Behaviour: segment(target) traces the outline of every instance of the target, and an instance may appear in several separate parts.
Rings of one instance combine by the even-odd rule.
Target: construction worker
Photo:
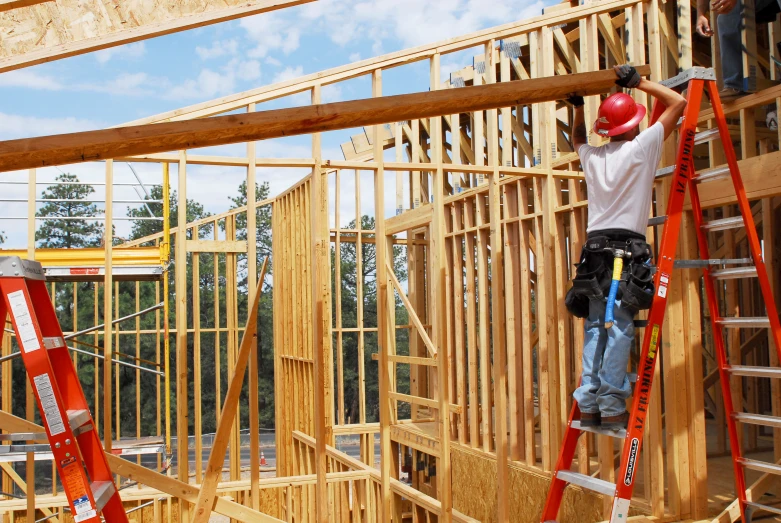
[[[651,251],[645,239],[655,173],[661,157],[663,142],[674,130],[687,102],[680,94],[657,83],[642,79],[632,65],[614,66],[618,79],[615,84],[625,88],[637,88],[656,98],[666,108],[657,122],[641,132],[639,128],[647,109],[622,92],[612,94],[601,105],[592,131],[610,141],[600,146],[589,146],[581,96],[572,96],[568,101],[575,107],[572,138],[584,172],[588,190],[588,216],[587,237],[571,288],[566,297],[566,305],[572,314],[584,318],[585,337],[582,359],[582,380],[574,395],[581,413],[581,426],[599,426],[611,430],[619,430],[627,426],[626,400],[631,392],[627,369],[634,333],[633,318],[638,311],[650,307],[653,295],[652,269],[650,265]],[[626,269],[622,272],[616,300],[608,304],[607,299],[613,276],[613,266],[617,256],[627,261]],[[607,306],[612,308],[612,325],[606,325]]]
[[[708,15],[709,6],[717,18],[723,82],[723,88],[720,92],[720,98],[722,102],[729,102],[745,94],[746,87],[743,72],[743,56],[744,48],[741,38],[741,31],[744,24],[743,19],[747,14],[742,1],[738,0],[697,0],[697,18],[695,26],[698,34],[705,37],[711,37],[714,33],[711,27]],[[754,19],[756,24],[764,24],[774,22],[781,11],[781,4],[776,0],[756,0],[754,8]],[[773,115],[768,114],[767,123],[769,127],[777,126],[777,121],[771,124],[771,120],[777,120],[773,110]]]

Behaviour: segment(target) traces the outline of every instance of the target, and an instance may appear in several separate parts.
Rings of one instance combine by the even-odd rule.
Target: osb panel
[[[467,515],[486,523],[496,523],[496,500],[497,492],[495,459],[458,446],[451,446],[451,453],[454,508]],[[511,523],[526,523],[539,521],[550,481],[547,475],[511,466],[509,472],[509,512],[511,516]],[[573,488],[567,488],[559,516],[559,523],[586,523],[603,521],[601,496]]]
[[[217,11],[232,7],[260,4],[258,0],[146,0],[57,0],[0,13],[0,59],[19,55],[46,48],[105,36],[146,26],[168,22],[181,17]]]
[[[154,523],[154,507],[151,505],[128,514],[128,518],[131,523]],[[160,518],[157,523],[179,523],[179,504],[175,499],[171,507],[171,522],[168,521],[168,516],[167,501],[160,502]],[[27,523],[27,514],[26,510],[13,512],[13,523]],[[64,512],[59,519],[60,523],[75,523],[69,512]],[[124,502],[125,510],[131,510],[141,504],[146,503],[146,500],[141,502]],[[36,513],[36,519],[44,518],[44,514],[39,509]]]
[[[281,508],[281,501],[282,489],[264,489],[260,490],[260,505],[259,510],[264,513],[279,519],[282,517]]]

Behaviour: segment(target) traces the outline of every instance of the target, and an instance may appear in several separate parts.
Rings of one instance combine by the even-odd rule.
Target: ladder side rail
[[[77,373],[63,338],[63,334],[45,282],[41,280],[30,280],[27,285],[41,332],[42,337],[58,341],[52,348],[44,347],[49,357],[65,411],[87,410],[90,419],[83,425],[89,425],[88,430],[78,430],[76,437],[84,464],[91,482],[104,481],[113,481],[110,468],[103,454],[103,449]]]
[[[49,346],[42,347],[48,355],[60,393],[62,397],[64,410],[80,410],[89,408],[71,358],[65,345],[64,338],[58,319],[44,280],[27,280],[27,288],[32,306],[42,337]],[[52,345],[56,339],[56,346]]]
[[[760,286],[764,298],[766,309],[777,354],[781,362],[781,323],[769,279],[751,209],[740,173],[735,152],[731,139],[722,139],[726,158],[728,163],[740,210],[743,217],[752,257],[756,268]],[[720,133],[723,138],[728,131],[725,114],[719,98],[718,90],[715,83],[709,83],[708,88]]]
[[[126,523],[128,519],[108,463],[77,373],[63,338],[63,334],[50,296],[44,280],[29,280],[27,284],[42,337],[56,340],[50,349],[44,348],[51,364],[66,414],[68,410],[86,410],[88,420],[83,423],[81,430],[77,430],[75,438],[80,456],[88,475],[90,492],[94,499],[96,494],[93,488],[100,482],[110,482],[111,486],[103,484],[105,488],[112,490],[108,500],[92,499],[108,523]]]
[[[554,471],[543,510],[541,521],[543,523],[556,520],[563,497],[564,491],[568,483],[557,476],[557,471],[570,469],[581,433],[579,429],[572,427],[572,421],[580,418],[580,412],[576,401],[573,400],[568,423],[565,432],[565,436]]]
[[[739,503],[742,520],[746,522],[746,490],[744,469],[740,466],[739,461],[742,456],[735,419],[733,418],[734,406],[730,384],[730,375],[727,369],[729,365],[724,344],[723,329],[719,321],[721,316],[718,304],[718,298],[710,268],[707,266],[703,268],[704,283],[713,332],[713,341],[717,360],[720,383],[726,414],[726,418],[736,485],[736,493]],[[707,237],[707,232],[702,229],[702,211],[696,182],[691,180],[690,184],[692,211],[696,228],[698,245],[701,259],[710,259]],[[728,130],[720,128],[720,133],[725,149],[732,149],[732,142]]]
[[[9,311],[13,327],[17,337],[25,366],[50,444],[56,467],[66,493],[72,513],[79,518],[77,523],[100,523],[100,518],[85,469],[81,464],[82,460],[75,438],[68,421],[68,417],[54,377],[54,372],[47,354],[39,326],[25,280],[21,277],[7,278],[0,278],[0,317],[5,317]],[[73,501],[88,498],[89,507],[83,502],[77,508]],[[46,405],[42,402],[41,391],[45,393]]]
[[[638,371],[638,380],[633,397],[631,413],[621,459],[621,470],[622,477],[618,477],[617,486],[610,522],[624,521],[631,501],[635,476],[642,446],[645,424],[651,397],[651,391],[668,296],[666,290],[670,285],[680,229],[686,188],[694,173],[692,159],[694,151],[694,140],[704,85],[703,80],[692,80],[689,86],[687,104],[681,129],[679,145],[676,157],[676,166],[671,184],[671,192],[667,207],[667,220],[664,226],[657,262],[657,271],[655,275],[655,293],[644,333]]]

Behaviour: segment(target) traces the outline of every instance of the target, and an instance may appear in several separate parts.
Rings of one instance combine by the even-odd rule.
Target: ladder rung
[[[696,134],[694,140],[695,144],[700,144],[715,140],[720,137],[719,128],[713,128]]]
[[[92,493],[97,507],[97,511],[101,512],[115,491],[115,487],[112,481],[98,481],[91,484]]]
[[[675,170],[676,166],[677,165],[670,165],[672,166],[665,167],[657,170],[655,176],[656,179],[660,179],[672,175]]]
[[[748,266],[744,267],[737,267],[714,270],[710,272],[710,275],[717,280],[722,280],[757,277],[757,271],[755,266]]]
[[[772,427],[781,428],[781,418],[773,416],[739,412],[740,413],[733,413],[732,417],[736,421],[743,423],[765,426]]]
[[[596,434],[601,435],[617,438],[626,438],[626,431],[627,430],[623,429],[619,431],[608,430],[598,426],[590,426],[582,427],[579,420],[575,420],[571,422],[571,427],[579,430],[584,432],[588,432]]]
[[[667,220],[667,216],[666,215],[662,215],[662,216],[653,217],[648,220],[648,226],[650,227],[664,224]]]
[[[701,171],[695,176],[694,181],[700,183],[705,183],[725,178],[730,175],[730,171],[729,166],[726,164],[721,166]]]
[[[754,510],[762,510],[776,514],[781,514],[781,508],[765,505],[758,503],[750,501],[746,501],[746,506]]]
[[[78,410],[68,410],[67,414],[71,428],[74,432],[75,431],[89,422],[91,418],[89,411],[85,409]]]
[[[781,378],[781,368],[775,367],[759,367],[753,366],[733,365],[726,368],[726,371],[735,376],[766,378]]]
[[[579,486],[583,488],[609,496],[615,496],[616,485],[601,479],[592,477],[568,470],[561,470],[556,473],[557,478],[571,484]]]
[[[709,231],[719,231],[743,227],[744,223],[742,216],[735,216],[737,217],[732,217],[714,220],[702,224],[702,228]]]
[[[46,440],[48,435],[44,432],[42,433],[22,433],[0,434],[0,441],[29,441]]]
[[[755,460],[740,457],[737,462],[745,468],[771,474],[781,475],[781,465]]]
[[[730,265],[749,264],[754,262],[751,258],[741,258],[737,259],[710,259],[674,260],[674,268],[681,269],[685,269],[706,268],[715,265]]]
[[[731,328],[766,328],[770,327],[769,317],[730,317],[728,318],[722,318],[716,321],[724,327]]]

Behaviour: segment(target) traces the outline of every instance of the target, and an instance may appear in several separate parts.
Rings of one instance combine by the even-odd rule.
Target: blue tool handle
[[[606,306],[605,321],[605,328],[608,329],[612,327],[614,323],[614,309],[616,297],[620,281],[621,274],[623,270],[623,258],[617,255],[614,259],[613,275]]]

